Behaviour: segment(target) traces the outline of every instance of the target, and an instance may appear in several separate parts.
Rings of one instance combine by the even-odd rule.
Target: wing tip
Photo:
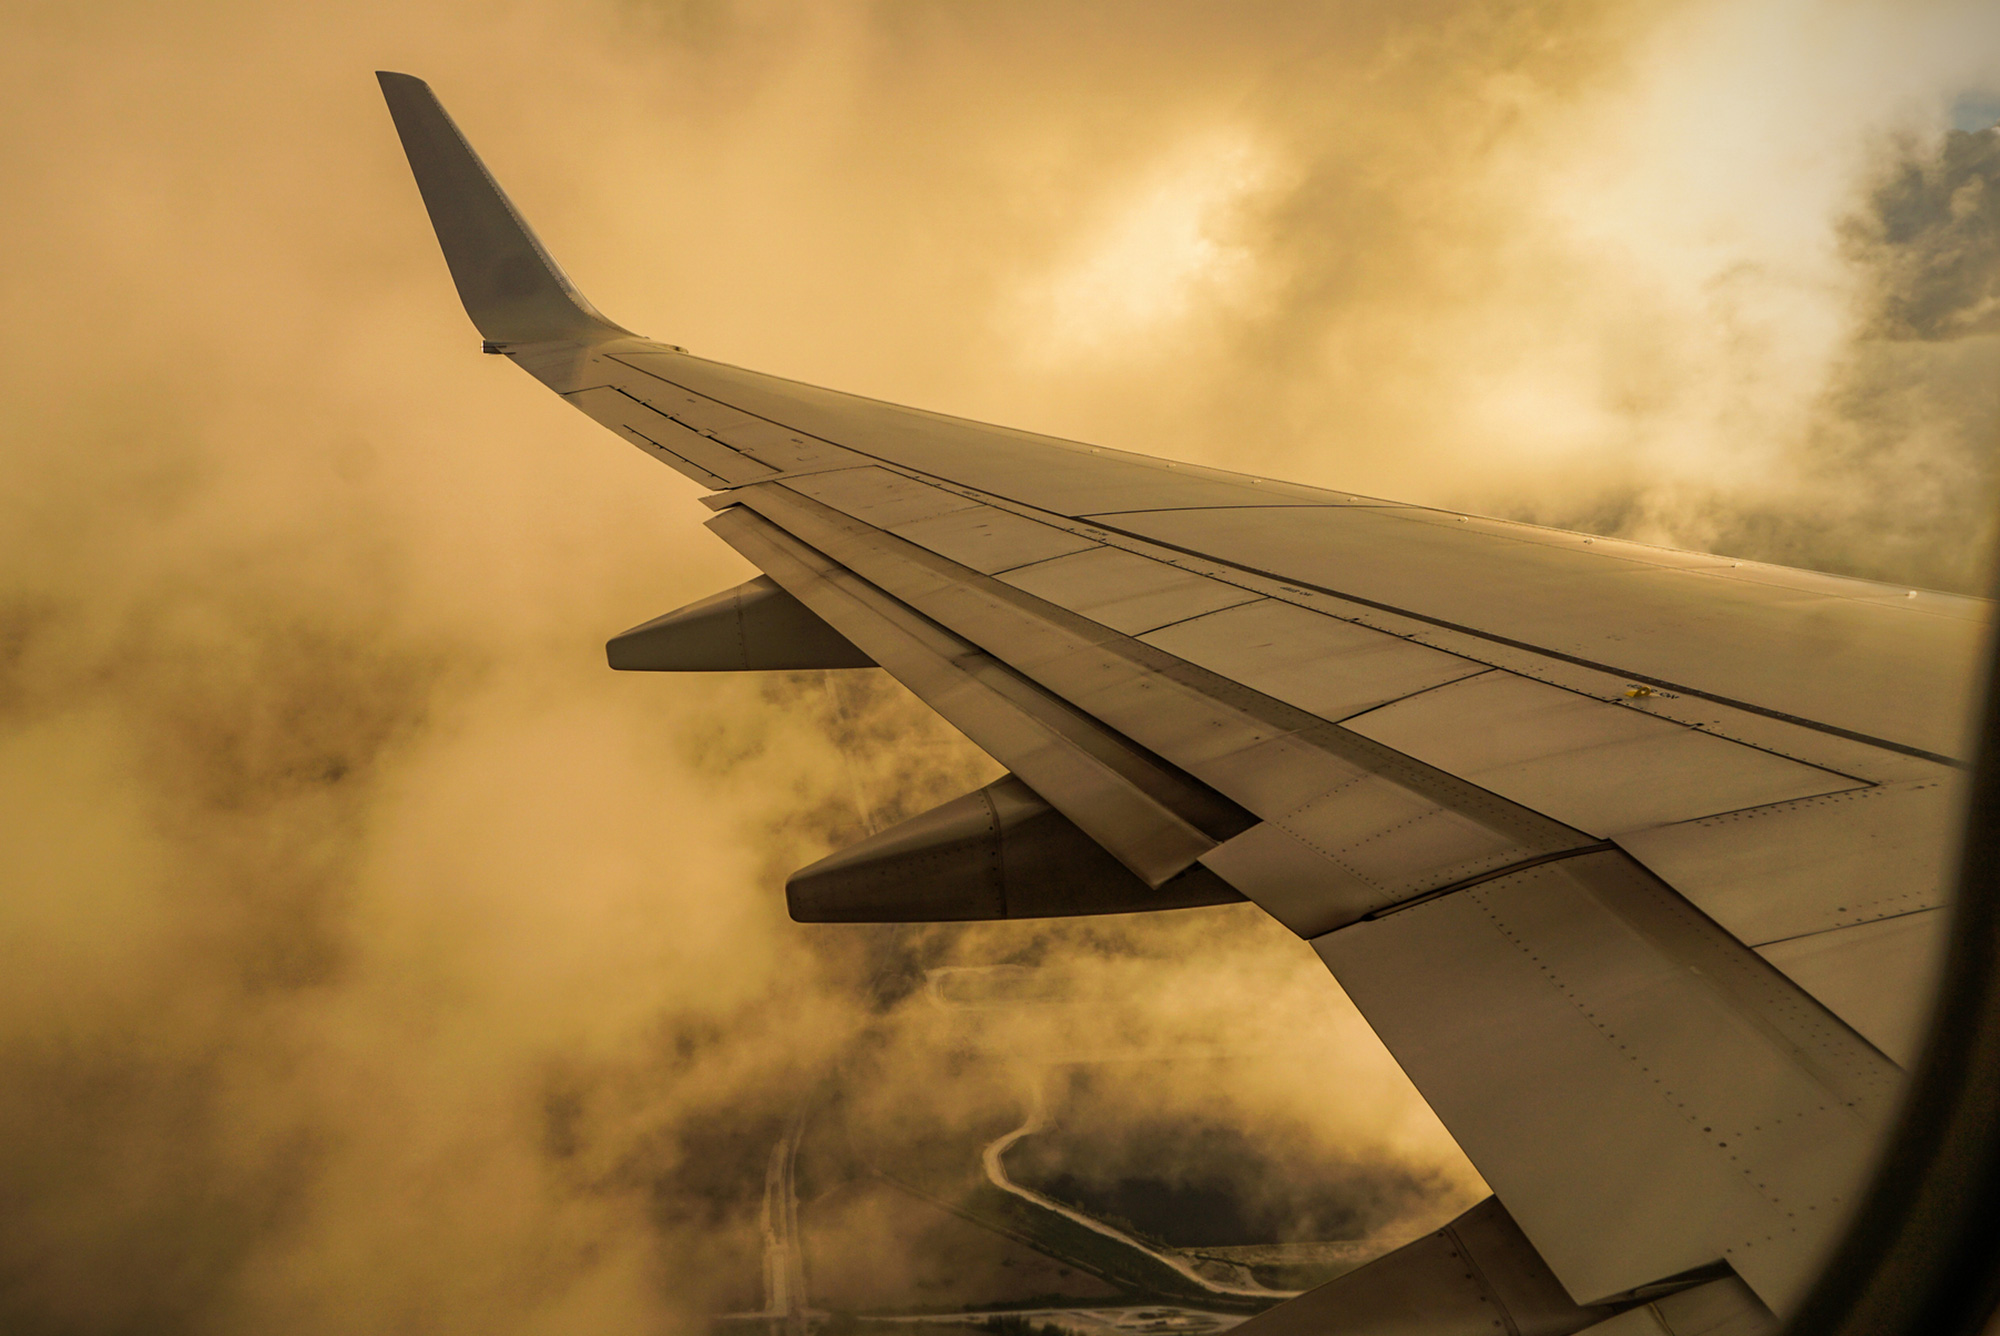
[[[426,80],[404,72],[388,70],[376,70],[374,73],[380,87],[386,91],[397,86],[419,88],[429,92],[430,87]]]
[[[559,340],[594,340],[633,335],[607,319],[576,289],[500,187],[426,81],[401,71],[377,70],[376,76],[464,307],[486,343],[502,345]]]

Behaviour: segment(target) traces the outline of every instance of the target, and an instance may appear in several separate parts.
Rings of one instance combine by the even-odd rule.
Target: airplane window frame
[[[1987,1330],[2000,1299],[2000,638],[1989,632],[1985,682],[1963,820],[1956,893],[1929,1031],[1902,1109],[1855,1216],[1785,1331],[1788,1336],[1977,1336]]]

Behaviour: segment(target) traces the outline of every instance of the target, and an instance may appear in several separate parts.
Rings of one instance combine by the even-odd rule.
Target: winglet
[[[455,283],[468,314],[489,346],[563,339],[586,340],[630,336],[630,332],[608,321],[580,294],[521,217],[424,81],[406,74],[379,71],[377,76]]]

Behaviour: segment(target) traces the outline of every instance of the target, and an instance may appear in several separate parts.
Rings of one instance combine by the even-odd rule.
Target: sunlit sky
[[[7,491],[0,506],[0,849],[16,887],[0,907],[0,1174],[12,1187],[0,1256],[0,1325],[21,1331],[692,1330],[756,1222],[718,1183],[743,1159],[753,1180],[796,1091],[876,1034],[876,1119],[926,1099],[950,1111],[941,1038],[912,1010],[870,1011],[866,943],[785,921],[782,876],[887,815],[918,810],[990,778],[992,769],[904,697],[879,685],[832,697],[817,679],[671,679],[606,672],[603,638],[751,574],[701,527],[699,493],[489,356],[459,310],[373,82],[378,67],[428,78],[580,286],[615,321],[731,363],[1064,436],[1363,492],[1940,586],[1981,586],[2000,395],[2000,225],[1973,131],[2000,118],[2000,12],[1986,0],[1002,4],[467,0],[303,6],[207,0],[177,6],[0,4],[5,329]],[[1286,1039],[1226,1094],[1135,1090],[1135,1105],[1186,1107],[1437,1183],[1440,1209],[1478,1181],[1309,953],[1246,907],[1211,918],[919,933],[908,953],[922,963],[1043,962],[1130,1042],[1171,1050],[1259,1025]],[[1093,1039],[1035,1024],[1004,1037],[1026,1055]]]

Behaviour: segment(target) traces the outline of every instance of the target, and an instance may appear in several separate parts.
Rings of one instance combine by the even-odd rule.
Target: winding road
[[[775,1146],[768,1162],[761,1224],[763,1237],[765,1306],[763,1315],[774,1320],[774,1331],[781,1325],[785,1336],[808,1336],[806,1280],[798,1219],[798,1205],[794,1170],[798,1148],[806,1123],[809,1101],[802,1101]]]
[[[986,1176],[994,1186],[1157,1260],[1209,1293],[1242,1297],[1291,1298],[1298,1291],[1274,1290],[1253,1281],[1247,1286],[1216,1281],[1202,1274],[1179,1253],[1163,1252],[1103,1222],[1014,1182],[1004,1170],[1004,1155],[1016,1142],[1047,1127],[1045,1104],[1039,1086],[1034,1092],[1026,1120],[1021,1126],[987,1144],[981,1155]]]

